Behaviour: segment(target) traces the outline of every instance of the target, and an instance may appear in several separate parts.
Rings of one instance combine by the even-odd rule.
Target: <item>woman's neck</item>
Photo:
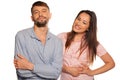
[[[76,34],[74,38],[74,41],[81,41],[81,40],[85,34]]]

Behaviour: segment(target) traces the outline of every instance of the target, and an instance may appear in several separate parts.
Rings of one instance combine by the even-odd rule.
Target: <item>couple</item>
[[[31,10],[32,15],[31,18],[35,25],[31,28],[20,31],[16,34],[15,41],[15,54],[14,63],[17,73],[18,80],[57,80],[60,74],[61,74],[61,80],[92,80],[95,78],[92,76],[103,73],[113,68],[115,65],[114,61],[107,51],[104,48],[97,40],[96,32],[97,28],[97,21],[96,16],[94,12],[89,10],[83,10],[79,12],[73,23],[71,32],[61,33],[57,37],[50,32],[49,32],[48,28],[48,24],[49,20],[51,17],[51,15],[49,7],[46,3],[41,1],[36,1],[38,2],[33,3]],[[100,57],[103,61],[105,64],[98,68],[94,70],[92,70],[88,67],[94,62],[94,58],[97,56],[96,55]]]

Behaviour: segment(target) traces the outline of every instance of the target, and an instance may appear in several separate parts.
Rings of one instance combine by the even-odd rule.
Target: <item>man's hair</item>
[[[38,1],[34,2],[31,8],[31,14],[33,10],[33,7],[38,6],[43,6],[48,8],[49,11],[49,5],[48,7],[47,3],[41,1]]]

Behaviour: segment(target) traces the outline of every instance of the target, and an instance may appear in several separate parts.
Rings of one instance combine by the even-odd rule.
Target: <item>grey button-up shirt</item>
[[[28,70],[17,70],[17,73],[19,80],[42,80],[57,79],[59,76],[61,72],[62,68],[62,64],[63,50],[63,46],[61,40],[57,37],[51,33],[49,31],[47,34],[46,42],[44,46],[41,42],[36,36],[34,32],[34,29],[32,28],[28,28],[30,29],[27,29],[20,31],[16,34],[15,41],[15,58],[17,58],[17,54],[20,54],[27,58],[28,60],[34,64],[34,69],[32,71]]]

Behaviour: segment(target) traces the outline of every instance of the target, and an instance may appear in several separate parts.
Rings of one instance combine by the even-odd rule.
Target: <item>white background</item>
[[[51,31],[55,34],[57,34],[63,32],[70,31],[73,23],[74,19],[80,10],[85,9],[93,10],[96,13],[98,21],[98,39],[102,45],[103,45],[113,58],[114,59],[116,64],[115,68],[105,73],[98,75],[95,76],[95,80],[116,80],[114,79],[120,80],[119,73],[120,75],[120,64],[119,60],[120,54],[120,39],[119,37],[120,33],[119,29],[120,25],[120,18],[119,3],[118,1],[120,0],[43,0],[43,1],[47,2],[50,7],[51,13],[52,13],[52,17],[49,23],[49,25],[50,31]],[[31,20],[30,15],[31,17],[31,13],[30,11],[32,3],[37,0],[1,0],[0,3],[0,80],[17,80],[15,70],[13,63],[14,51],[14,43],[15,35],[19,30],[31,27],[33,26],[33,22]],[[98,57],[97,58],[92,68],[96,68],[102,65],[103,63]]]

